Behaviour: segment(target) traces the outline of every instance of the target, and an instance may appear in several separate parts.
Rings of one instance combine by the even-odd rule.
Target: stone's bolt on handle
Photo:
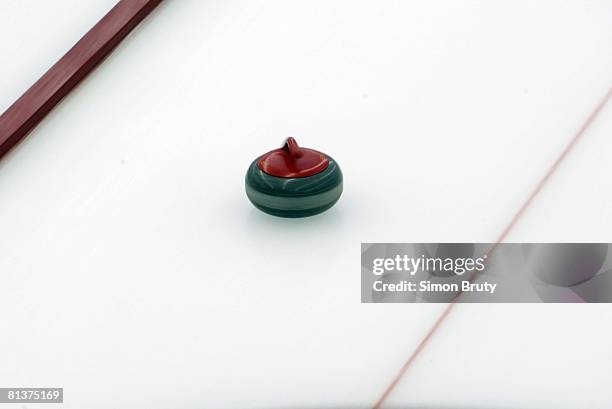
[[[302,150],[299,146],[297,142],[293,137],[288,137],[285,143],[285,147],[293,157],[300,157],[304,154]]]

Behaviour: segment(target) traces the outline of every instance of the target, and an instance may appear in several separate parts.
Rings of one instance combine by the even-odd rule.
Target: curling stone
[[[276,216],[293,218],[310,216],[318,214],[332,207],[341,196],[343,188],[343,179],[341,170],[336,161],[328,155],[312,149],[300,147],[294,138],[289,137],[283,147],[271,151],[259,157],[253,161],[248,169],[245,180],[246,194],[255,207],[264,212]]]

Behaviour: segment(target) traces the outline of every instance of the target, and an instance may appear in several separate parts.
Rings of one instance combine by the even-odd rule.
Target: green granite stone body
[[[266,213],[282,217],[294,218],[311,216],[325,211],[333,206],[341,196],[343,187],[342,183],[343,179],[341,170],[336,161],[331,158],[328,166],[324,171],[311,176],[299,178],[283,178],[270,175],[262,171],[258,165],[259,157],[250,166],[245,177],[246,193],[249,199],[257,208]]]

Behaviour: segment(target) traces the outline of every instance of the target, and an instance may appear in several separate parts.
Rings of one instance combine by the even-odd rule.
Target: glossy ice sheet
[[[367,407],[374,402],[444,305],[360,305],[359,300],[359,243],[367,241],[494,241],[516,210],[612,82],[611,2],[498,2],[210,1],[168,0],[20,146],[0,163],[0,322],[0,386],[64,386],[66,408],[171,408]],[[612,355],[609,346],[612,311],[608,305],[459,305],[392,396],[390,402],[411,407],[607,408],[611,407]],[[516,241],[611,241],[612,107],[607,107],[508,239]],[[112,6],[113,0],[75,1],[4,0],[0,6],[0,110],[6,108]],[[291,135],[334,156],[344,167],[345,193],[335,208],[316,218],[297,220],[274,219],[253,209],[243,194],[244,173],[253,157]],[[208,154],[215,150],[235,150],[237,155],[220,157]]]

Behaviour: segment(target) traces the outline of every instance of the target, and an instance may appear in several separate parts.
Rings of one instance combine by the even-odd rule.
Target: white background
[[[360,242],[492,242],[612,84],[612,1],[422,1],[168,0],[19,146],[0,162],[0,386],[64,386],[66,408],[282,408],[371,407],[445,305],[360,305]],[[389,405],[419,408],[612,408],[612,306],[608,305],[459,305],[391,396]],[[612,107],[608,105],[527,212],[507,240],[535,242],[612,242]],[[0,7],[0,111],[4,110],[114,5],[112,0],[2,0]],[[287,136],[334,156],[344,170],[346,191],[337,206],[323,215],[301,220],[277,219],[252,209],[243,192],[244,172],[257,155],[280,145]]]

